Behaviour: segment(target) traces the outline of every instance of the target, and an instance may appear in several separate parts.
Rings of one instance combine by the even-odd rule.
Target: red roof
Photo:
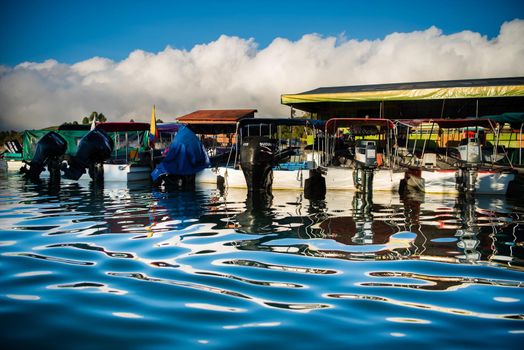
[[[254,114],[258,111],[255,109],[235,109],[233,110],[198,110],[189,114],[177,118],[177,121],[182,123],[189,124],[202,124],[206,123],[219,124],[235,124],[240,120],[246,118],[254,118]]]

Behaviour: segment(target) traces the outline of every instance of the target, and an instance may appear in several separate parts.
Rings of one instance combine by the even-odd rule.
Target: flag
[[[149,146],[152,148],[154,148],[154,143],[155,141],[158,137],[158,130],[156,126],[155,106],[154,104],[152,111],[152,113],[150,125],[149,142]]]
[[[94,130],[96,127],[96,118],[93,118],[92,125],[91,123],[90,131]]]

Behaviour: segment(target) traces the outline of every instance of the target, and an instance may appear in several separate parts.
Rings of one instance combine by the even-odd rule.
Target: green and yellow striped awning
[[[459,99],[493,98],[500,97],[524,97],[524,77],[517,77],[513,78],[482,79],[428,82],[370,85],[365,85],[338,87],[325,87],[297,94],[281,94],[281,103],[285,105],[293,105],[303,103],[328,102],[343,102],[347,103],[356,102],[383,101],[413,101]]]

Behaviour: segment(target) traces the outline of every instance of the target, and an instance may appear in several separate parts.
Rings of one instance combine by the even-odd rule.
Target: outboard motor
[[[28,163],[29,169],[25,166],[19,171],[25,174],[30,180],[35,181],[39,179],[41,173],[47,164],[50,176],[52,182],[60,178],[60,159],[65,153],[67,149],[67,142],[62,136],[55,132],[51,131],[39,140],[32,160]]]
[[[374,170],[377,166],[376,147],[375,141],[359,140],[355,147],[355,169],[353,173],[353,178],[356,189],[363,192],[372,192],[372,186],[373,182]]]
[[[272,189],[273,175],[272,167],[275,165],[276,142],[268,137],[262,136],[252,136],[244,138],[240,151],[240,164],[245,177],[249,193],[250,192],[266,192],[270,193]]]
[[[63,169],[65,178],[77,180],[85,173],[85,169],[89,168],[89,174],[93,180],[99,180],[103,179],[103,162],[110,157],[114,147],[113,141],[106,132],[100,129],[95,129],[86,134],[80,141],[76,155],[72,157],[68,163]]]
[[[468,138],[461,140],[460,145],[459,144],[458,149],[462,162],[469,163],[480,163],[482,160],[482,147],[479,139],[475,138]]]
[[[469,137],[462,140],[458,148],[461,160],[459,168],[456,174],[456,187],[459,192],[464,193],[474,193],[478,176],[478,167],[482,161],[482,148],[479,138]]]
[[[478,175],[478,168],[474,166],[460,166],[456,173],[456,189],[461,193],[471,193],[475,192]]]

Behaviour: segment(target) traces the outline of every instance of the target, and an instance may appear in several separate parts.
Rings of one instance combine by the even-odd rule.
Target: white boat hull
[[[197,174],[196,179],[196,183],[203,183],[216,184],[218,175],[224,177],[226,187],[233,188],[248,188],[242,170],[223,167],[205,169]],[[303,190],[304,186],[305,180],[309,178],[309,170],[273,170],[273,189],[278,190]],[[329,190],[356,190],[353,181],[353,170],[349,168],[343,168],[329,167],[325,176],[326,182],[326,188]],[[400,182],[404,177],[404,172],[395,172],[388,170],[380,169],[375,171],[373,183],[373,190],[395,192],[399,189]]]
[[[225,180],[225,186],[229,188],[247,188],[245,177],[241,169],[237,169],[222,167],[216,168],[208,168],[196,174],[196,183],[202,183],[217,184],[217,176],[222,176]],[[303,190],[305,181],[309,176],[309,170],[273,170],[273,184],[272,188],[276,190]]]
[[[126,182],[145,181],[150,179],[151,169],[149,166],[145,166],[125,164],[104,164],[104,182]]]
[[[125,164],[104,164],[104,182],[125,182],[146,181],[150,179],[151,169],[149,166],[141,166]],[[8,171],[19,171],[23,164],[21,161],[7,161]],[[87,171],[80,177],[79,181],[92,181]],[[45,170],[40,174],[40,178],[49,178],[49,172]]]
[[[19,171],[20,169],[24,164],[22,161],[16,160],[6,160],[7,170],[10,171]]]
[[[334,190],[356,190],[354,183],[353,176],[354,170],[350,168],[332,167],[328,167],[326,178],[326,188]],[[374,171],[373,182],[373,191],[379,191],[398,192],[399,188],[400,182],[404,177],[404,172],[397,172],[387,169],[378,169]]]
[[[412,175],[411,174],[407,182],[408,186],[426,193],[441,193],[458,194],[459,192],[456,187],[456,175],[457,171],[453,170],[439,170],[429,171],[423,170],[420,177]],[[482,194],[505,194],[510,182],[515,179],[515,175],[511,173],[492,171],[479,171],[475,187],[475,193]]]

